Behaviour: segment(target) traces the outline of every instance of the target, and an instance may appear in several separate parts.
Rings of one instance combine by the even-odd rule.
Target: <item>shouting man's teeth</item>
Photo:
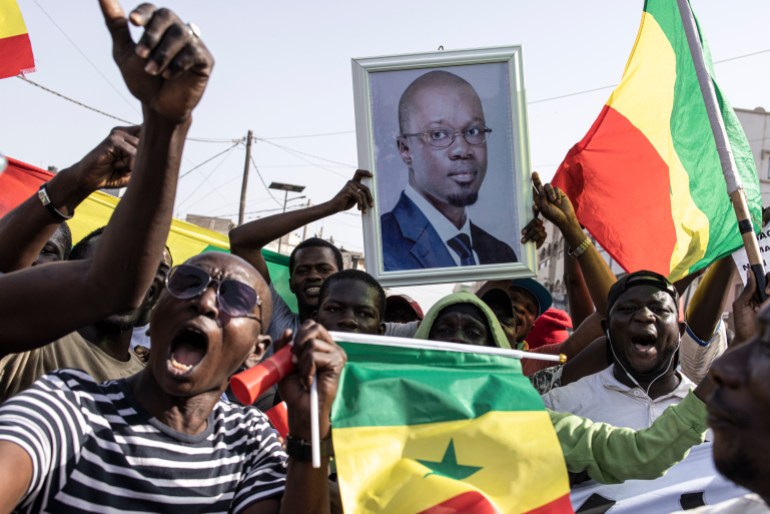
[[[188,365],[178,362],[172,355],[167,362],[169,371],[175,374],[185,374],[190,371],[193,367],[193,365]]]

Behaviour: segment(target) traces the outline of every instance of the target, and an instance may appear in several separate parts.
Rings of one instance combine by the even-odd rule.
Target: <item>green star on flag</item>
[[[424,478],[432,474],[436,474],[457,480],[464,480],[483,468],[480,467],[461,465],[457,463],[453,439],[450,439],[449,445],[440,462],[427,461],[418,459],[418,462],[432,470],[423,477]]]

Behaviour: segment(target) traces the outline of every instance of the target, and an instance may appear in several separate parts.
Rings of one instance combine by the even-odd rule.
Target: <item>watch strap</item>
[[[310,442],[303,439],[288,435],[286,442],[286,452],[290,458],[300,462],[312,462],[312,446]],[[334,455],[332,440],[330,437],[321,441],[320,453],[322,458]]]
[[[48,185],[45,183],[40,186],[37,195],[41,202],[44,207],[56,218],[62,221],[70,220],[74,215],[66,215],[54,207],[52,203],[46,187]]]

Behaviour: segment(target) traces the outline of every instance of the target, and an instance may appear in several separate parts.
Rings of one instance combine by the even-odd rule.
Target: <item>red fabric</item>
[[[558,362],[535,359],[524,358],[521,362],[522,366],[522,371],[525,376],[531,376],[539,370],[558,365]],[[539,347],[530,351],[534,353],[557,355],[561,353],[561,349],[564,343],[546,345]]]
[[[569,337],[568,329],[573,327],[572,320],[568,313],[562,310],[553,308],[549,308],[540,316],[536,320],[531,331],[527,334],[526,339],[529,350],[535,349],[545,345],[561,343]]]
[[[475,491],[468,491],[423,511],[419,514],[499,514],[499,512],[482,494]],[[569,494],[567,494],[542,506],[529,511],[525,514],[574,514]]]
[[[527,512],[527,514],[574,514],[574,513],[569,494],[567,494],[547,504]]]
[[[626,118],[606,104],[600,115],[584,138],[570,150],[557,171],[552,183],[564,190],[572,202],[579,220],[615,260],[629,272],[645,269],[651,270],[666,276],[670,273],[671,258],[677,240],[671,206],[669,169],[645,135]]]
[[[0,216],[4,215],[35,193],[42,183],[46,182],[52,178],[53,174],[45,170],[30,165],[12,158],[8,157],[8,165],[6,169],[0,176]]]
[[[32,49],[28,34],[24,33],[19,35],[0,39],[0,71],[0,78],[12,77],[20,74],[34,71],[35,66]]]
[[[465,513],[480,514],[499,514],[499,512],[489,501],[485,496],[476,491],[468,491],[427,509],[419,514],[461,514]]]

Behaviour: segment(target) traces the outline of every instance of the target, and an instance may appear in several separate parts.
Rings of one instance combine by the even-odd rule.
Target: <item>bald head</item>
[[[476,103],[483,117],[483,110],[481,106],[481,102],[476,92],[469,82],[462,78],[452,73],[441,70],[435,70],[422,75],[413,81],[406,89],[400,98],[398,110],[399,122],[399,130],[402,134],[410,132],[415,129],[409,128],[410,115],[413,107],[419,103],[421,96],[436,90],[460,90],[467,91],[470,95],[471,101]]]

